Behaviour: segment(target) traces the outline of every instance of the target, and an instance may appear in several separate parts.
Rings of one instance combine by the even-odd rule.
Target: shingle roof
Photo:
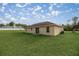
[[[42,22],[31,25],[30,27],[36,26],[47,25],[52,25],[60,27],[63,27],[61,26],[51,22],[45,21],[46,22]]]

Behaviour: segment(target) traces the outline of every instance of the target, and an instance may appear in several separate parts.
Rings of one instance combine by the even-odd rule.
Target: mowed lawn
[[[65,32],[64,35],[59,35],[54,37],[52,36],[37,35],[35,35],[27,33],[24,31],[0,31],[0,55],[3,56],[7,56],[5,55],[12,56],[60,56],[61,55],[62,56],[63,55],[67,56],[74,55],[72,56],[79,55],[79,32],[74,33],[70,32]]]

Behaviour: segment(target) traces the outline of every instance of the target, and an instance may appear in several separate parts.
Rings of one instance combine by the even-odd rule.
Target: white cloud
[[[10,14],[14,14],[17,13],[16,10],[8,9],[10,10],[8,10]]]
[[[58,8],[62,6],[60,5],[55,6]]]
[[[9,12],[12,12],[11,8],[10,10],[9,8]]]
[[[9,3],[2,3],[3,6],[5,6]]]
[[[3,20],[2,19],[2,23],[7,24],[7,21]]]
[[[76,9],[79,10],[79,8]]]
[[[5,8],[5,6],[9,3],[2,3],[2,7],[0,9],[1,12],[4,12]]]
[[[5,14],[5,18],[11,18],[12,16],[10,14],[6,13]]]
[[[27,8],[27,10],[31,10],[30,11],[34,10],[34,8]]]
[[[38,14],[35,12],[42,9],[43,8],[39,6],[37,6],[33,8],[32,14],[34,15]]]
[[[46,19],[46,16],[44,15],[41,16],[43,17],[41,18]]]
[[[51,16],[51,14],[49,13],[46,14],[49,16]]]
[[[78,9],[79,11],[79,8],[77,8]]]
[[[71,8],[65,11],[63,12],[70,12],[74,10]]]
[[[53,8],[53,4],[50,4],[49,8],[50,12]]]
[[[18,3],[15,5],[18,7],[25,7],[25,6],[29,4],[27,3],[23,5],[22,5]]]
[[[40,14],[38,14],[33,17],[34,20],[39,22],[40,21],[44,21],[49,19],[50,17],[51,16]]]
[[[4,12],[5,8],[3,5],[0,11],[3,12]]]
[[[34,11],[31,13],[34,15],[36,15],[36,12]]]
[[[58,8],[62,6],[64,4],[60,3],[62,4],[55,3],[49,4],[50,6],[49,5],[49,10],[52,11],[54,6]]]
[[[34,8],[34,11],[37,11],[43,8],[39,6],[36,6],[36,8]]]
[[[11,17],[11,21],[15,22],[17,20],[15,18]]]
[[[20,15],[23,15],[23,12],[19,12]]]
[[[27,20],[27,18],[23,17],[19,18],[22,20]]]
[[[54,3],[50,4],[49,8],[50,12],[53,8],[53,7],[57,7],[58,8],[64,5],[63,3],[59,4],[60,3]]]
[[[62,12],[58,11],[53,11],[51,12],[53,16],[57,16]]]
[[[44,11],[45,10],[41,10],[42,14]]]
[[[58,8],[62,7],[64,4],[62,3],[58,4],[60,3],[53,5]]]
[[[20,17],[19,21],[18,22],[22,24],[26,24],[27,21],[29,21],[29,18],[24,17]]]
[[[16,13],[16,11],[13,11],[13,13]]]
[[[64,4],[65,3],[61,3],[57,5],[63,6]]]
[[[26,13],[26,15],[30,15],[30,13]]]
[[[4,24],[9,23],[5,20],[3,19],[5,18],[0,18],[0,23],[2,24]]]
[[[37,14],[33,17],[36,18],[40,19],[41,17],[41,15],[39,14]]]
[[[70,10],[65,10],[67,11],[63,11],[66,12],[70,12]]]
[[[8,22],[13,21],[14,23],[17,19],[14,17],[12,17],[12,15],[8,13],[5,13],[4,21],[5,20]]]
[[[74,9],[70,8],[69,10],[72,11]]]
[[[1,18],[0,18],[1,21],[3,19]]]
[[[53,5],[57,5],[57,3],[53,3]]]

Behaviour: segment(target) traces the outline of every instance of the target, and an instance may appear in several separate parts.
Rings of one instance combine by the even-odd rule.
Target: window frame
[[[48,25],[46,28],[46,32],[49,33],[50,31],[49,27],[50,28]]]

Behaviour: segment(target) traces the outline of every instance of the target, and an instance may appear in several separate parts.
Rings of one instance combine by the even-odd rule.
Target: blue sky
[[[0,3],[0,23],[4,23],[4,24],[8,23],[12,21],[16,23],[27,24],[29,25],[40,22],[48,21],[59,24],[65,24],[73,22],[71,20],[72,17],[77,16],[79,17],[79,4],[77,3]],[[71,21],[68,21],[69,20]]]

